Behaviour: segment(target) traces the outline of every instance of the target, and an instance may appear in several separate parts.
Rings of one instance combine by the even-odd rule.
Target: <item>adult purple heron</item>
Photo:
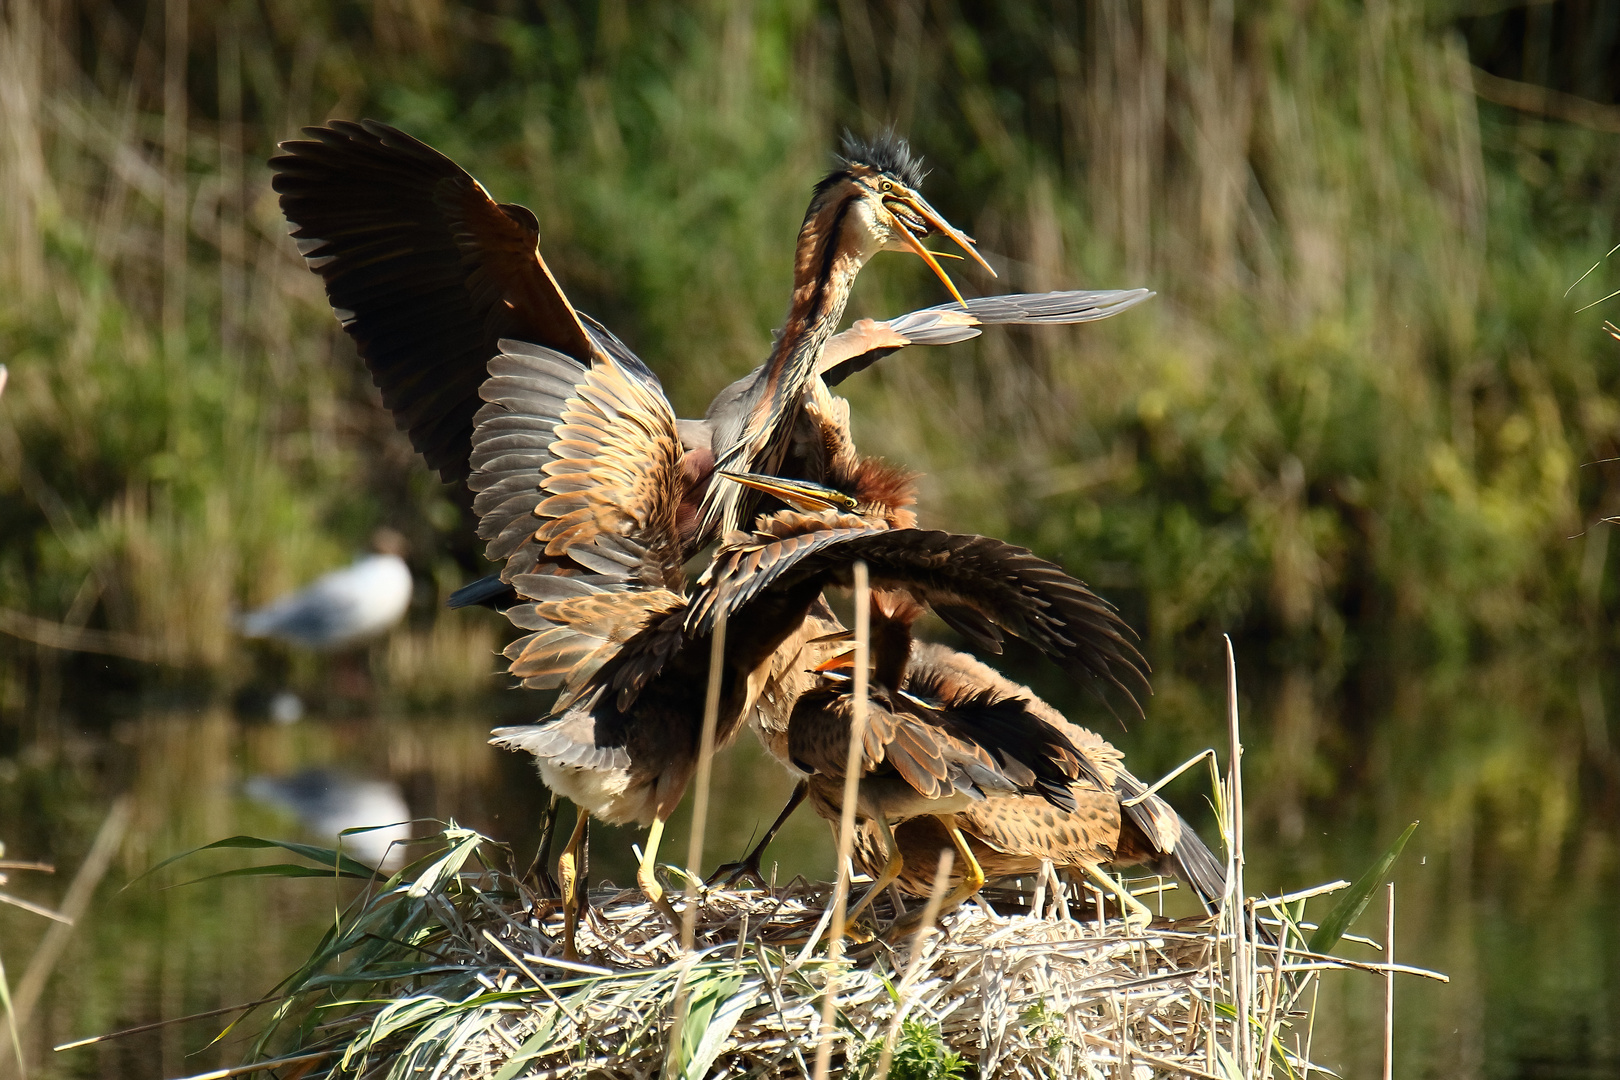
[[[540,253],[538,219],[524,206],[496,202],[482,185],[455,162],[417,139],[379,121],[337,121],[304,129],[304,139],[284,141],[271,163],[274,187],[301,253],[324,282],[329,300],[381,391],[384,404],[429,464],[448,482],[468,476],[474,418],[484,403],[478,394],[503,338],[540,345],[589,365],[611,355],[638,377],[657,385],[653,372],[605,327],[573,308]],[[963,299],[921,239],[939,230],[994,275],[969,238],[951,226],[920,196],[921,164],[903,140],[886,134],[866,143],[846,135],[842,164],[816,188],[796,249],[793,300],[772,356],[723,414],[709,418],[720,439],[709,449],[733,467],[770,469],[827,339],[833,335],[858,270],[880,249],[913,252],[926,260],[956,299]],[[711,523],[685,540],[692,551],[714,537],[725,507],[706,503],[694,520]]]
[[[986,325],[1070,325],[1099,320],[1123,312],[1153,295],[1148,289],[1079,291],[992,296],[933,306],[884,321],[861,319],[829,340],[815,367],[819,377],[795,405],[799,413],[784,460],[778,465],[777,474],[815,480],[814,462],[793,453],[792,446],[814,443],[819,437],[814,423],[808,422],[802,402],[898,350],[913,345],[947,345],[977,337]],[[728,429],[742,413],[747,396],[762,376],[763,364],[717,393],[701,420],[678,419],[688,493],[705,492],[713,473],[717,432]],[[480,605],[502,610],[517,601],[516,593],[500,574],[492,574],[460,588],[448,600],[452,608]],[[683,502],[683,526],[690,540],[695,540],[697,499],[687,494]],[[746,462],[742,471],[753,471],[754,462]]]

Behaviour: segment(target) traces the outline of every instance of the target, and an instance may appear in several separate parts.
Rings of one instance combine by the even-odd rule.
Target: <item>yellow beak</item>
[[[953,241],[970,257],[995,277],[995,271],[978,252],[971,237],[952,226],[917,193],[907,190],[902,193],[888,196],[903,204],[932,227]],[[966,303],[937,260],[936,253],[929,251],[910,231],[902,221],[897,221],[899,235],[909,248],[925,260],[951,293],[958,303]]]
[[[857,500],[841,491],[810,482],[754,473],[743,473],[720,470],[718,476],[771,495],[803,512],[811,513],[827,509],[853,511],[858,505]]]

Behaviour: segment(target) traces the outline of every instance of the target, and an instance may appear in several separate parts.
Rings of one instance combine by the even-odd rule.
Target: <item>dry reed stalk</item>
[[[923,946],[938,917],[943,899],[947,891],[955,854],[952,849],[941,852],[936,868],[936,874],[917,929],[912,938],[909,958],[903,975],[896,989],[896,995],[901,1005],[897,1007],[886,1031],[873,1080],[887,1080],[896,1042],[906,1015],[907,995],[916,979],[923,957]],[[1031,908],[1038,913],[1040,906],[1038,902]]]
[[[858,798],[867,709],[870,617],[870,597],[868,585],[868,567],[858,560],[853,567],[854,617],[854,675],[851,723],[837,849],[837,879],[834,891],[828,957],[828,973],[823,1000],[813,1080],[826,1080],[830,1065],[833,1022],[838,984],[838,964],[842,955],[851,871],[850,859]]]
[[[709,807],[715,737],[724,660],[725,636],[727,619],[725,606],[721,604],[712,635],[697,772],[694,783],[693,805],[686,868],[686,904],[682,914],[680,931],[682,952],[691,957],[699,904],[700,877]],[[690,1002],[689,986],[683,971],[671,1008],[673,1030],[683,1029],[687,1021]],[[673,1077],[679,1074],[680,1040],[672,1038],[668,1043],[663,1074]],[[685,970],[690,971],[690,960]]]
[[[1232,935],[1233,978],[1232,983],[1237,1018],[1234,1025],[1233,1054],[1246,1073],[1252,1061],[1249,1021],[1252,995],[1252,972],[1245,931],[1244,909],[1246,894],[1243,877],[1244,866],[1242,768],[1242,748],[1239,722],[1235,657],[1230,635],[1223,635],[1226,649],[1227,714],[1229,743],[1228,791],[1229,845],[1228,897],[1223,907]]]
[[[53,922],[31,957],[15,994],[10,996],[8,1013],[14,1020],[16,1029],[26,1029],[34,1008],[66,946],[75,926],[87,913],[95,890],[119,851],[132,811],[131,800],[126,796],[115,801],[103,821],[83,862],[71,881],[60,906],[61,921]],[[16,1042],[17,1030],[9,1030],[6,1035],[15,1048],[19,1076],[26,1075],[23,1066],[23,1048]],[[8,1058],[0,1057],[0,1078],[6,1074]]]
[[[1385,961],[1391,967],[1386,976],[1383,1047],[1383,1080],[1392,1080],[1393,1074],[1394,979],[1396,971],[1395,966],[1395,883],[1391,880],[1387,885]]]
[[[688,875],[686,888],[687,906],[682,919],[682,949],[691,950],[699,892],[699,882],[707,828],[719,701],[723,670],[727,612],[723,605],[719,607],[712,636],[698,764],[694,785],[692,819],[687,860]]]

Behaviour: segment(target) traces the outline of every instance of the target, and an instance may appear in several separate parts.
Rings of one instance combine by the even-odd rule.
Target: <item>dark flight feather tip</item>
[[[848,166],[863,165],[889,175],[914,191],[918,191],[927,174],[923,167],[923,159],[913,154],[908,142],[889,128],[864,141],[846,129],[842,142],[841,160]]]

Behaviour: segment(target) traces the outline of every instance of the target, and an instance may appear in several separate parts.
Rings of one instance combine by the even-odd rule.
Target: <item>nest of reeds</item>
[[[588,965],[559,964],[560,944],[551,918],[512,919],[481,950],[491,986],[510,991],[547,984],[557,997],[467,1018],[444,1044],[411,1061],[411,1067],[444,1065],[440,1076],[484,1080],[517,1065],[524,1077],[657,1076],[672,1062],[679,1076],[811,1075],[825,993],[836,995],[836,1022],[830,1035],[831,1076],[870,1074],[891,1031],[896,1051],[976,1063],[981,1076],[1112,1076],[1121,1051],[1154,1068],[1180,1069],[1201,1046],[1199,1002],[1210,998],[1209,929],[1166,927],[1140,937],[1125,936],[1117,920],[1101,924],[1057,917],[998,916],[988,902],[970,903],[944,915],[932,933],[852,944],[845,960],[832,962],[821,948],[829,919],[832,886],[801,882],[776,890],[712,891],[701,895],[693,951],[681,951],[678,931],[635,892],[600,896],[578,941]]]
[[[848,1077],[1016,1077],[1289,1076],[1308,1071],[1307,987],[1322,969],[1347,965],[1308,950],[1302,895],[1245,904],[1243,919],[1161,920],[1139,934],[1058,884],[990,892],[934,919],[926,912],[915,933],[851,936],[844,954],[829,949],[835,887],[802,881],[763,889],[704,889],[676,872],[675,905],[693,913],[685,935],[634,890],[597,889],[577,932],[578,960],[564,958],[561,908],[503,869],[504,849],[474,832],[451,828],[443,846],[357,898],[300,971],[289,977],[243,1072],[296,1065],[296,1075],[491,1080],[590,1077],[812,1076],[817,1050],[827,1058],[825,1075]],[[897,914],[884,899],[880,925]],[[353,868],[331,852],[335,872]]]

